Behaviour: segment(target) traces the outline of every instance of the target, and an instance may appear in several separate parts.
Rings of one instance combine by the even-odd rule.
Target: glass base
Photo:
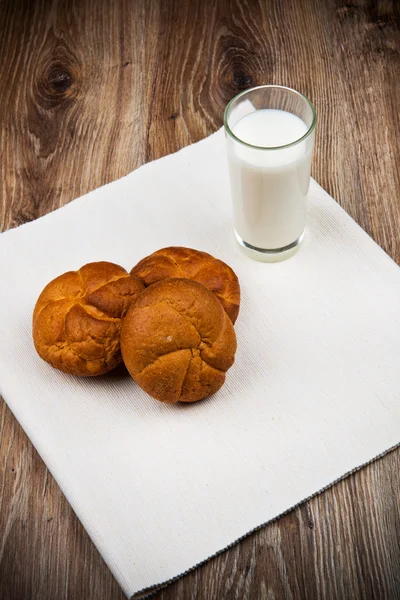
[[[254,260],[265,262],[277,262],[285,260],[294,255],[298,250],[304,237],[304,230],[300,237],[292,243],[284,247],[275,249],[262,249],[249,244],[242,239],[234,229],[236,239],[244,253]]]

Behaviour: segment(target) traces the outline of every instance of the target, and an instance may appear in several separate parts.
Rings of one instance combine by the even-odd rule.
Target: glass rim
[[[270,151],[279,150],[291,147],[303,141],[312,133],[315,128],[316,122],[316,111],[313,104],[305,95],[290,87],[272,84],[265,84],[263,85],[257,86],[244,90],[232,98],[225,108],[223,122],[224,120],[224,129],[233,139],[241,144],[253,149]],[[307,130],[305,134],[296,140],[287,144],[278,146],[260,146],[248,143],[235,135],[228,124],[228,113],[230,108],[234,101],[247,94],[252,91],[267,88],[274,88],[289,91],[304,99],[311,109],[312,111],[312,121],[310,126]]]

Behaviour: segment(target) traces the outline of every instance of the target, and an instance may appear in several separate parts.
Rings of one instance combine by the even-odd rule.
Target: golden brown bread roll
[[[133,378],[145,391],[158,400],[168,403],[197,401],[216,392],[225,382],[225,372],[233,365],[236,348],[236,338],[232,323],[213,293],[197,282],[186,279],[166,279],[147,288],[128,312],[123,323],[121,337],[121,349],[124,362]]]
[[[141,279],[146,287],[150,286],[156,282],[169,278],[185,278],[192,279],[202,284],[211,291],[215,293],[233,323],[235,323],[239,312],[240,300],[240,288],[237,276],[231,268],[225,263],[204,252],[189,248],[181,247],[168,247],[157,251],[143,259],[130,271]]]
[[[122,319],[144,288],[143,283],[136,277],[128,274],[122,267],[108,262],[95,262],[87,264],[78,270],[65,273],[52,281],[44,288],[37,301],[33,316],[33,338],[35,347],[40,357],[56,368],[73,375],[90,376],[103,374],[117,366],[122,360],[120,349],[120,335]]]

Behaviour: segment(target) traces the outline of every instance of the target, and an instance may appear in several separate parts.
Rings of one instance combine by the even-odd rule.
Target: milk
[[[273,250],[280,249],[295,243],[302,236],[305,227],[307,198],[310,176],[313,141],[308,138],[288,148],[277,149],[277,147],[295,142],[307,133],[308,127],[299,117],[286,111],[275,109],[260,109],[243,116],[231,129],[237,138],[252,145],[270,149],[254,149],[230,138],[228,145],[228,152],[233,208],[234,227],[238,236],[247,244],[256,248]]]

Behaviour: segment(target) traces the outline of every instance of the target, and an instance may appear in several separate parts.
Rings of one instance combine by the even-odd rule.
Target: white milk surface
[[[244,241],[258,248],[267,249],[276,249],[284,247],[292,243],[300,237],[305,226],[307,197],[310,177],[312,151],[311,145],[304,141],[288,148],[276,148],[291,143],[302,137],[308,130],[307,125],[296,115],[282,110],[272,109],[262,109],[249,114],[240,119],[231,130],[242,141],[263,148],[256,149],[237,142],[228,144],[228,150],[235,230]]]

